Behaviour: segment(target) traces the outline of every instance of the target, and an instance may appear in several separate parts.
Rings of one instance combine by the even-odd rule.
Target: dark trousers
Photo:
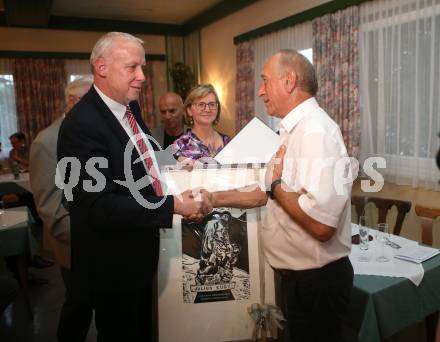
[[[83,342],[86,338],[89,329],[93,311],[92,305],[90,297],[87,293],[81,291],[73,282],[72,272],[68,269],[60,267],[62,276],[66,291],[65,294],[65,301],[62,307],[60,315],[57,334],[59,342]]]
[[[98,332],[98,342],[119,342],[123,341],[138,342],[142,342],[151,341],[152,331],[152,291],[151,284],[145,288],[122,293],[97,293],[93,294],[93,303],[95,311],[95,321]]]
[[[5,308],[11,303],[13,302],[18,293],[19,288],[18,285],[17,281],[11,276],[7,275],[0,275],[0,316]]]
[[[287,318],[287,324],[291,341],[300,342],[319,342],[323,341],[330,342],[342,342],[342,319],[349,303],[351,291],[353,286],[353,268],[347,256],[317,269],[299,271],[277,270],[281,279],[281,289],[282,309]]]

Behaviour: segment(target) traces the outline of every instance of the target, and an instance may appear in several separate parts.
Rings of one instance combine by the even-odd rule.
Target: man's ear
[[[295,72],[291,71],[290,71],[288,72],[287,72],[285,80],[285,88],[288,93],[292,93],[296,85],[297,80],[297,76]]]
[[[95,60],[94,67],[95,71],[98,75],[102,77],[106,77],[108,68],[108,64],[107,64],[105,59],[101,57],[100,57]]]
[[[73,107],[73,106],[75,103],[75,96],[71,94],[69,94],[68,97],[67,102],[69,103],[67,103],[69,107]]]

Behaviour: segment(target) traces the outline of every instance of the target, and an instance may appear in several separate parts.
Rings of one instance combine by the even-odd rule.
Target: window
[[[304,55],[310,62],[311,63],[313,64],[313,48],[309,48],[307,49],[299,50],[298,52]]]
[[[72,74],[68,76],[68,83],[72,82],[80,78],[85,78],[89,77],[90,79],[91,75],[92,74]]]
[[[402,184],[435,188],[440,175],[433,160],[439,145],[437,134],[440,130],[440,61],[438,57],[440,52],[440,0],[410,0],[402,2],[376,1],[361,5],[360,48],[360,90],[362,121],[361,159],[374,155],[383,156],[387,162],[387,167],[383,171],[386,180]]]
[[[280,119],[267,115],[265,105],[258,95],[258,91],[261,80],[260,74],[264,64],[268,58],[282,49],[294,49],[301,53],[313,63],[313,47],[312,28],[311,20],[306,22],[259,37],[255,40],[254,53],[255,54],[254,61],[254,106],[255,116],[259,118],[275,131],[278,131]]]
[[[85,59],[68,59],[65,61],[66,65],[67,83],[69,83],[79,78],[87,77],[91,78],[92,76],[90,64],[89,60]]]
[[[11,148],[9,136],[17,131],[17,123],[16,108],[15,99],[14,82],[13,75],[9,74],[0,74],[0,141],[2,145],[2,151],[0,157],[0,159],[7,157]]]

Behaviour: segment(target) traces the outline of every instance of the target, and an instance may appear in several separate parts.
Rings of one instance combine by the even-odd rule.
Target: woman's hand
[[[191,171],[193,170],[195,161],[190,158],[185,157],[181,156],[182,157],[178,157],[177,162],[177,166],[182,169],[186,169],[187,171]]]

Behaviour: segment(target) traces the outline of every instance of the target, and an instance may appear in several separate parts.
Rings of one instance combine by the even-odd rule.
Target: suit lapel
[[[114,134],[118,139],[123,147],[124,149],[128,142],[129,138],[127,134],[123,128],[114,115],[101,98],[93,87],[93,85],[87,95],[90,96],[90,101],[97,107],[98,111],[103,117],[106,121]]]
[[[123,151],[126,147],[129,141],[129,137],[124,129],[111,111],[101,98],[96,91],[93,86],[92,86],[88,94],[90,101],[97,107],[98,111],[103,117],[108,125],[115,136],[121,143],[121,150]],[[134,161],[140,157],[135,147],[131,156],[132,167],[132,171],[135,172],[138,177],[145,175],[145,168],[141,162],[134,164]],[[137,119],[135,114],[135,118]],[[129,107],[132,108],[132,106]]]

